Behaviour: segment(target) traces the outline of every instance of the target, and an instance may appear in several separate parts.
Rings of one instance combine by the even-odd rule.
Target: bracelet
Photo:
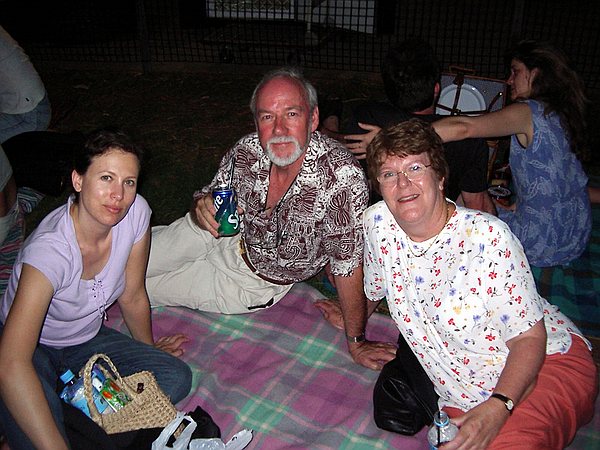
[[[365,334],[364,332],[357,336],[352,336],[346,335],[346,338],[348,342],[353,343],[360,343],[365,341],[366,339]]]

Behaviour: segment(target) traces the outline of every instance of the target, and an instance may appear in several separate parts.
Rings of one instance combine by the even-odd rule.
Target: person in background
[[[255,89],[250,104],[257,132],[244,137],[225,155],[212,182],[195,193],[190,212],[170,225],[154,228],[147,277],[147,287],[152,305],[178,305],[205,311],[233,314],[249,313],[273,306],[297,283],[311,278],[329,263],[341,304],[350,353],[356,362],[373,369],[378,369],[395,354],[393,344],[367,341],[364,335],[368,311],[363,289],[362,257],[363,253],[362,214],[367,204],[368,194],[365,175],[353,155],[338,142],[315,131],[319,122],[316,91],[312,85],[294,69],[282,68],[266,74]],[[211,191],[222,184],[235,188],[241,215],[240,233],[232,237],[219,237]]]
[[[0,144],[14,136],[27,131],[42,131],[48,128],[51,117],[51,109],[46,90],[40,77],[25,52],[1,25],[0,27]]]
[[[188,340],[184,335],[164,336],[155,341],[152,334],[150,307],[144,283],[151,236],[149,225],[151,211],[145,199],[136,193],[140,164],[141,152],[128,136],[117,130],[101,130],[91,134],[76,156],[71,178],[75,192],[66,203],[49,214],[26,240],[19,254],[7,289],[0,304],[0,432],[5,434],[11,449],[65,449],[69,447],[63,422],[62,401],[56,391],[59,376],[68,368],[77,373],[95,353],[107,353],[124,377],[145,369],[151,371],[162,389],[175,403],[183,399],[190,391],[192,376],[190,367],[178,358],[183,352],[181,344]],[[132,338],[103,325],[107,309],[117,300]]]
[[[382,65],[382,78],[388,102],[368,102],[356,108],[350,130],[354,134],[346,134],[341,137],[339,133],[327,132],[343,141],[348,149],[353,152],[367,170],[367,147],[374,137],[381,129],[416,117],[429,122],[437,121],[441,116],[434,114],[434,106],[440,93],[440,65],[431,46],[421,39],[415,38],[405,41],[390,49]],[[447,196],[454,201],[459,201],[470,208],[496,214],[496,209],[487,191],[488,186],[487,177],[489,150],[483,139],[465,139],[444,145],[445,156],[450,168],[449,176],[445,178]],[[343,322],[339,304],[333,300],[325,299],[315,303],[332,325],[339,329],[343,329]],[[371,191],[370,202],[374,203],[381,200],[376,179],[370,179]]]
[[[590,198],[590,202],[593,204],[600,204],[600,187],[594,186],[588,186],[588,193]]]
[[[13,174],[11,165],[2,147],[0,145],[0,246],[3,244],[11,228],[17,220],[19,209],[17,198],[17,188]]]
[[[585,148],[585,108],[587,101],[580,78],[569,66],[563,53],[549,44],[529,40],[520,42],[507,53],[510,64],[510,97],[515,102],[499,111],[476,117],[456,116],[443,119],[432,124],[445,143],[471,137],[511,136],[509,160],[516,202],[507,207],[497,203],[499,217],[508,224],[523,246],[530,264],[541,268],[567,264],[580,256],[585,249],[589,239],[592,225],[590,201],[587,189],[588,179],[578,158]]]
[[[447,450],[516,448],[531,449],[563,449],[570,443],[579,427],[591,420],[598,391],[597,370],[591,355],[591,345],[569,319],[538,294],[527,259],[518,240],[505,223],[492,215],[458,206],[444,196],[444,182],[448,172],[441,140],[430,125],[415,118],[381,131],[372,141],[367,152],[369,176],[378,180],[384,201],[367,208],[364,217],[365,247],[365,291],[368,299],[377,303],[386,297],[390,313],[402,335],[428,375],[439,397],[439,407],[445,410],[460,429],[456,438],[442,447]]]
[[[356,108],[350,134],[345,134],[346,146],[360,159],[365,159],[368,145],[380,129],[416,117],[429,122],[437,120],[443,116],[435,114],[435,106],[441,90],[441,73],[440,64],[431,46],[422,39],[411,38],[390,49],[382,64],[381,74],[388,102],[369,102]],[[445,156],[451,170],[447,182],[447,193],[448,197],[470,208],[496,214],[494,204],[488,194],[488,170],[489,148],[483,139],[465,139],[444,145]],[[380,196],[375,196],[373,200],[379,200]]]

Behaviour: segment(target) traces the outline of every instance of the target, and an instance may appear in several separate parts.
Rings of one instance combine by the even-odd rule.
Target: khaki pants
[[[243,260],[239,252],[239,236],[215,239],[210,233],[197,227],[192,221],[188,213],[168,226],[161,226],[152,228],[152,240],[146,285],[152,306],[183,306],[204,311],[231,314],[250,313],[268,303],[275,304],[291,289],[292,285],[275,285],[264,280],[252,273]]]

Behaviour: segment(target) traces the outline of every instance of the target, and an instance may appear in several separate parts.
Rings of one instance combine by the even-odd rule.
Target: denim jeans
[[[12,137],[25,132],[34,131],[45,131],[49,126],[51,119],[51,108],[47,94],[32,111],[21,114],[10,114],[0,113],[0,144]]]
[[[39,343],[33,355],[33,363],[42,384],[43,389],[57,426],[66,439],[66,434],[63,422],[62,406],[58,391],[62,389],[59,377],[67,368],[77,373],[94,353],[103,353],[108,355],[119,371],[120,375],[124,377],[143,370],[147,370],[153,373],[159,385],[175,405],[187,395],[191,389],[192,375],[191,370],[185,362],[151,346],[138,342],[115,330],[102,326],[98,334],[88,342],[58,350]],[[0,418],[3,431],[8,440],[11,449],[34,449],[33,445],[14,420],[2,400],[0,403]],[[4,326],[0,324],[0,335]]]

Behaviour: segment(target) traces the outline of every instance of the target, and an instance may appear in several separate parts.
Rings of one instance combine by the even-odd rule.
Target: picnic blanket
[[[577,259],[567,265],[541,269],[536,267],[532,269],[540,295],[545,298],[551,303],[557,305],[564,314],[571,318],[586,336],[600,337],[600,205],[593,205],[592,210],[593,226],[590,240],[583,254]]]
[[[220,427],[225,441],[243,428],[254,429],[254,437],[248,449],[427,449],[425,430],[413,437],[406,437],[377,429],[372,418],[372,389],[378,374],[356,365],[347,352],[343,334],[334,329],[324,321],[312,302],[324,296],[315,289],[301,282],[273,308],[247,315],[230,316],[197,312],[184,308],[158,308],[153,310],[154,336],[183,332],[191,337],[183,358],[193,369],[194,377],[192,393],[176,406],[183,411],[192,411],[198,404],[209,412]],[[600,308],[598,296],[600,279],[600,206],[593,207],[593,234],[586,252],[569,266],[534,271],[541,294],[551,302],[557,304],[589,336],[600,336]],[[0,251],[0,294],[4,291],[14,261],[23,239],[23,221],[21,216]],[[600,448],[600,399],[593,422],[580,429],[569,450]],[[368,335],[369,339],[396,342],[397,332],[391,318],[377,313],[369,322]],[[20,190],[19,201],[23,213],[29,212],[42,197],[34,191]],[[109,312],[109,326],[126,331],[116,304]]]
[[[28,187],[22,187],[18,189],[17,198],[19,205],[19,210],[17,219],[8,232],[6,237],[0,248],[0,295],[4,293],[11,274],[13,265],[24,239],[25,223],[25,215],[32,211],[44,195]]]
[[[176,406],[182,411],[191,411],[198,405],[207,410],[220,427],[225,441],[243,428],[253,429],[254,437],[247,449],[405,449],[428,449],[424,430],[412,438],[377,429],[373,419],[372,392],[378,373],[355,364],[348,353],[343,333],[330,326],[311,303],[324,296],[313,287],[300,282],[275,307],[246,315],[226,315],[199,312],[180,307],[161,307],[153,309],[153,328],[155,336],[184,332],[192,339],[185,346],[183,358],[194,370],[192,393]],[[391,318],[376,313],[370,320],[367,333],[369,339],[396,342],[397,330]],[[600,401],[593,422],[580,431],[570,449],[600,448]],[[126,330],[117,306],[109,310],[107,323],[118,330]]]

